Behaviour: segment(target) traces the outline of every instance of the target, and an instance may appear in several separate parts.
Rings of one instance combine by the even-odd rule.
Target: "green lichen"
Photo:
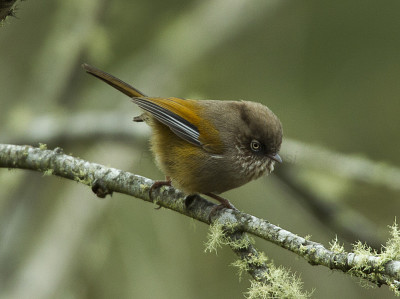
[[[249,265],[246,261],[241,259],[238,259],[232,263],[231,262],[231,266],[237,268],[239,279],[240,282],[241,280],[244,272],[245,274],[249,269]]]
[[[395,296],[396,296],[400,297],[400,290],[399,290],[397,285],[393,283],[389,283],[389,289],[394,292]]]
[[[237,228],[237,223],[233,223],[226,220],[224,223],[219,222],[215,222],[210,225],[209,233],[208,234],[207,241],[205,244],[205,251],[217,253],[218,248],[220,248],[224,245],[228,245],[234,250],[238,250],[247,248],[251,243],[254,243],[254,239],[247,236],[240,238],[236,240],[232,240],[228,235],[234,233]]]
[[[258,267],[266,265],[267,261],[268,261],[268,257],[266,257],[264,253],[261,252],[260,254],[256,255],[250,255],[252,254],[247,255],[245,259],[239,259],[232,263],[231,266],[236,267],[238,271],[239,281],[241,281],[243,274],[244,273],[250,270],[250,265],[254,265]]]
[[[49,176],[53,175],[54,171],[53,169],[48,169],[43,172],[43,176]]]
[[[43,143],[39,143],[39,149],[42,150],[47,150],[47,145]]]
[[[398,225],[396,219],[395,220],[392,226],[388,226],[390,230],[390,236],[391,236],[383,247],[384,250],[382,251],[381,256],[383,261],[382,262],[384,263],[390,260],[400,260],[400,233]]]
[[[226,236],[224,232],[222,223],[218,222],[213,222],[210,226],[207,238],[207,242],[205,244],[205,252],[214,252],[217,254],[218,249],[222,247],[223,245],[227,245],[228,242]]]
[[[256,256],[257,255],[251,255],[247,260],[248,264],[252,264],[257,266],[261,266],[266,264],[268,260],[268,258],[262,251],[260,254]]]
[[[299,249],[299,253],[303,255],[307,252],[307,246],[301,245],[300,245]]]
[[[400,260],[400,232],[395,219],[394,225],[390,226],[390,237],[386,243],[382,248],[381,252],[379,253],[366,244],[359,241],[353,245],[353,252],[358,256],[357,262],[351,269],[349,272],[352,275],[363,278],[373,282],[377,282],[385,281],[396,296],[400,296],[400,291],[394,278],[388,277],[383,274],[375,272],[377,271],[385,271],[385,266],[388,261],[396,260]],[[372,270],[372,266],[369,261],[369,257],[375,257],[374,272],[368,273]],[[363,287],[371,287],[371,284],[365,284],[365,282],[361,282]]]
[[[366,274],[371,268],[372,267],[368,264],[368,260],[371,255],[377,255],[376,251],[375,251],[365,243],[360,242],[362,241],[357,241],[353,246],[353,251],[357,256],[358,257],[353,267],[350,269],[349,274],[352,275],[363,278],[368,278],[368,276],[371,280],[373,278],[370,274]]]
[[[23,150],[21,154],[23,158],[27,158],[29,154],[28,148],[25,148],[24,151]]]
[[[377,255],[377,252],[373,249],[367,244],[360,241],[358,241],[354,244],[353,245],[353,252],[361,257],[363,257],[367,258],[372,255]]]
[[[93,184],[93,180],[89,177],[85,171],[81,170],[77,171],[79,172],[73,172],[74,178],[73,176],[74,181],[76,181],[80,183],[84,184],[88,186],[91,186]]]
[[[254,244],[254,239],[246,235],[244,237],[234,241],[230,240],[229,239],[227,245],[229,245],[232,249],[237,250],[245,249],[249,247],[252,244]]]
[[[346,252],[345,251],[343,245],[340,244],[338,240],[337,235],[336,235],[335,239],[330,242],[329,241],[330,249],[331,251],[338,254]]]
[[[296,274],[293,274],[288,270],[283,267],[277,267],[271,263],[267,265],[269,266],[269,271],[264,273],[266,279],[269,283],[268,284],[253,280],[250,281],[251,285],[248,291],[246,292],[245,297],[249,299],[264,298],[306,298],[310,298],[313,292],[303,292],[303,283]]]

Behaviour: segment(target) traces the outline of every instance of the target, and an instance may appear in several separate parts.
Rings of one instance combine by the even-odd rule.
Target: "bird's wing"
[[[196,104],[195,101],[176,98],[158,98],[138,97],[132,99],[140,108],[149,113],[157,120],[170,128],[176,135],[189,142],[200,147],[203,144],[200,139],[200,132],[198,127],[199,117],[196,113],[196,108],[199,109]]]

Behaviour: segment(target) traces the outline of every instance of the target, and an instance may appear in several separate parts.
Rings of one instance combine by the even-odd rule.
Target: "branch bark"
[[[180,191],[172,187],[164,186],[160,188],[155,188],[150,196],[149,191],[154,181],[144,177],[120,170],[93,163],[64,154],[60,148],[50,150],[28,146],[23,146],[0,144],[0,167],[28,169],[43,172],[48,175],[54,175],[76,181],[90,186],[95,193],[101,197],[117,192],[133,196],[149,202],[154,202],[159,205],[207,224],[217,221],[223,225],[235,229],[227,236],[235,241],[246,236],[242,233],[248,233],[278,245],[304,258],[312,265],[320,265],[359,277],[363,278],[378,285],[386,284],[396,291],[400,292],[400,260],[385,260],[379,255],[372,254],[368,256],[354,253],[337,252],[327,249],[323,245],[298,236],[267,221],[239,211],[223,210],[217,213],[212,213],[214,204],[197,195],[188,197]],[[247,257],[260,254],[251,243],[244,248],[231,247],[235,252],[247,265],[248,272],[256,281],[267,283],[264,273],[268,271],[268,267],[265,263],[261,265],[254,264]]]

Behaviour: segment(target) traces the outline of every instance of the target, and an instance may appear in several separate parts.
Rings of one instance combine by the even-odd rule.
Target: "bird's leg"
[[[171,186],[172,184],[171,178],[168,175],[167,177],[166,175],[165,180],[159,180],[155,181],[151,187],[150,186],[149,192],[149,196],[151,201],[153,201],[152,194],[152,192],[153,190],[162,186]],[[155,209],[160,209],[161,207],[159,204],[158,207]]]
[[[212,216],[218,211],[224,208],[235,210],[237,210],[234,206],[234,205],[229,202],[230,201],[226,199],[213,193],[206,193],[204,194],[216,200],[221,203],[218,205],[214,206],[210,213],[209,219],[211,223],[211,216]]]
[[[218,206],[222,206],[219,208],[225,208],[229,209],[238,210],[229,202],[230,201],[226,199],[213,193],[206,193],[204,194],[220,202],[220,205]]]

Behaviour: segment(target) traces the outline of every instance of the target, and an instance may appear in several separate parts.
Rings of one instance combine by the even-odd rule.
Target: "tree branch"
[[[230,239],[236,242],[243,237],[244,232],[249,233],[271,242],[291,251],[307,260],[312,265],[322,265],[331,269],[340,270],[351,275],[363,278],[378,285],[386,284],[396,291],[400,292],[400,261],[395,259],[390,260],[387,255],[372,253],[347,253],[342,250],[329,250],[321,244],[307,240],[262,219],[239,211],[223,210],[218,213],[212,213],[214,204],[197,195],[188,197],[180,191],[172,187],[164,186],[153,190],[150,197],[149,191],[154,181],[144,177],[113,168],[107,167],[63,154],[61,149],[50,150],[28,146],[6,145],[0,143],[0,167],[28,169],[43,172],[48,175],[55,175],[79,182],[92,187],[93,191],[99,196],[103,197],[114,192],[118,192],[136,197],[149,202],[154,202],[161,206],[205,223],[218,222],[224,227],[232,228],[225,231]],[[247,263],[247,272],[257,281],[268,283],[265,279],[268,267],[265,263],[255,264],[248,257],[260,254],[248,241],[245,246],[231,246],[237,255]],[[398,251],[394,257],[398,259],[400,255]]]

